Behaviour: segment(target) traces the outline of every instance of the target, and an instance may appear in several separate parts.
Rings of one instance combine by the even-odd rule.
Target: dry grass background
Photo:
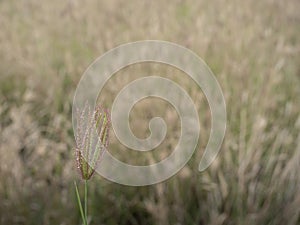
[[[81,224],[74,195],[73,180],[77,179],[73,151],[74,142],[71,120],[72,99],[77,84],[84,70],[95,58],[119,44],[146,39],[158,39],[171,41],[190,48],[205,60],[214,72],[222,87],[227,102],[228,122],[226,137],[217,159],[207,171],[198,174],[197,166],[209,134],[210,124],[209,109],[204,96],[194,83],[180,72],[167,66],[153,64],[133,65],[119,72],[106,86],[99,100],[109,107],[114,97],[123,86],[140,76],[156,74],[165,76],[180,83],[197,103],[202,128],[199,149],[187,166],[178,174],[166,182],[148,187],[127,187],[111,183],[96,176],[92,181],[90,208],[93,224],[156,224],[160,225],[229,224],[300,224],[300,115],[300,34],[299,30],[300,16],[300,2],[296,0],[229,1],[223,0],[203,1],[124,1],[68,0],[36,1],[0,0],[0,178],[0,224]],[[152,116],[162,115],[168,124],[169,134],[165,142],[152,155],[138,156],[133,153],[124,153],[124,149],[113,136],[110,151],[118,157],[131,163],[141,164],[164,158],[176,143],[180,128],[177,122],[177,115],[170,105],[160,100],[148,99],[138,104],[131,114],[131,127],[139,137],[147,136],[147,122]]]

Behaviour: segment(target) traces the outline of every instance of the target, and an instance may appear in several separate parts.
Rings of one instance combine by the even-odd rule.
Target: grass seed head
[[[80,172],[82,179],[87,180],[91,178],[95,171],[96,167],[98,163],[101,159],[109,144],[109,134],[111,122],[110,123],[109,110],[105,109],[99,105],[92,111],[87,103],[82,110],[83,111],[77,110],[77,125],[75,141],[76,141],[76,156],[77,166]]]

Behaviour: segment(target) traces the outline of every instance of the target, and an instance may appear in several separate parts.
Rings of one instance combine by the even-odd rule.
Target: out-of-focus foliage
[[[74,140],[71,119],[72,98],[78,82],[83,72],[94,59],[108,50],[120,44],[145,39],[157,39],[171,41],[190,48],[205,60],[215,74],[222,87],[227,102],[228,120],[226,136],[219,157],[207,171],[198,174],[197,165],[209,136],[210,126],[210,113],[205,97],[197,87],[184,73],[168,66],[150,63],[130,66],[119,72],[108,82],[99,99],[106,107],[110,107],[117,92],[128,83],[141,76],[160,75],[178,82],[190,95],[198,107],[201,125],[199,148],[188,165],[169,181],[148,187],[127,187],[111,183],[96,176],[89,183],[91,188],[89,206],[92,217],[91,224],[123,225],[134,224],[182,225],[211,224],[300,224],[300,115],[300,69],[299,65],[300,53],[300,2],[296,0],[287,1],[271,0],[254,1],[248,0],[178,1],[106,1],[90,0],[44,1],[30,0],[24,1],[10,0],[0,2],[0,224],[66,224],[80,224],[80,217],[76,202],[73,180],[79,178],[76,168],[74,152]],[[128,163],[143,165],[162,159],[171,152],[180,133],[180,126],[175,110],[165,102],[151,98],[138,103],[130,115],[132,130],[139,138],[149,135],[148,122],[153,116],[163,116],[168,126],[168,136],[159,148],[150,153],[141,154],[129,151],[117,141],[112,132],[110,152]]]

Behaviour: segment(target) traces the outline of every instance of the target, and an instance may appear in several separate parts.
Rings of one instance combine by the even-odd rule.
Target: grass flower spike
[[[93,112],[90,109],[87,104],[86,104],[82,111],[77,113],[77,124],[76,145],[76,156],[77,166],[83,179],[88,180],[91,178],[95,171],[96,167],[98,163],[101,159],[103,154],[107,148],[109,143],[110,120],[108,111],[100,106],[97,106]]]
[[[82,219],[84,225],[88,225],[88,215],[87,211],[88,205],[88,181],[94,173],[97,165],[101,159],[108,146],[109,142],[109,138],[110,122],[109,113],[105,108],[104,110],[101,106],[97,106],[94,111],[91,111],[87,103],[82,111],[77,110],[77,127],[75,140],[76,142],[76,156],[77,166],[80,172],[82,178],[85,182],[84,201],[84,210],[82,206],[78,189],[76,182],[75,183],[75,189],[79,208]]]

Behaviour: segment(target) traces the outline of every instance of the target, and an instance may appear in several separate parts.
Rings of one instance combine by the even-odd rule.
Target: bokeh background
[[[190,94],[198,109],[201,125],[201,133],[198,147],[191,161],[175,176],[163,183],[146,187],[128,187],[112,183],[96,175],[90,182],[89,211],[91,224],[149,225],[256,224],[300,224],[300,54],[300,2],[296,0],[282,1],[278,0],[244,1],[233,0],[191,1],[143,1],[53,0],[49,1],[27,0],[0,0],[0,220],[0,224],[38,225],[43,224],[82,224],[75,196],[73,181],[77,180],[82,191],[80,178],[76,168],[74,153],[74,140],[71,119],[72,99],[81,75],[92,61],[110,49],[124,43],[147,39],[156,39],[174,42],[191,49],[204,59],[216,76],[223,90],[227,105],[228,118],[226,136],[220,153],[210,168],[201,174],[196,170],[210,132],[210,111],[204,95],[187,75],[169,66],[150,63],[132,65],[119,72],[108,82],[99,98],[99,102],[109,108],[119,90],[135,78],[156,74],[177,81]],[[168,126],[168,136],[159,148],[150,153],[141,154],[130,151],[120,144],[112,132],[109,150],[117,157],[132,164],[145,165],[162,159],[172,152],[180,134],[177,112],[167,103],[158,99],[150,98],[142,101],[134,108],[130,116],[130,122],[133,132],[140,138],[149,136],[148,123],[153,116],[163,116]]]

